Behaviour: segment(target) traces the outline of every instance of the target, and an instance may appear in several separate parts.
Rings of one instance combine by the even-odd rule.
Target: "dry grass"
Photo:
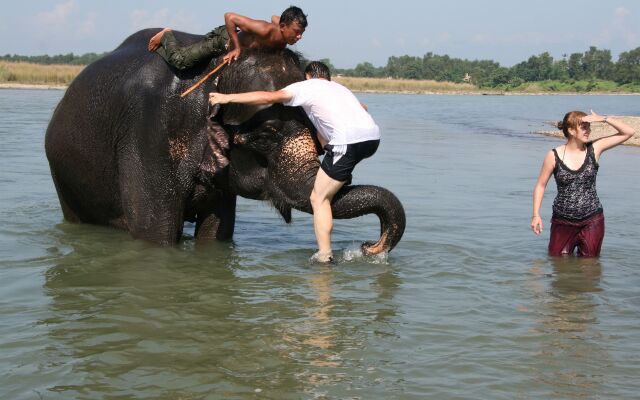
[[[69,84],[85,66],[65,65],[45,65],[21,62],[14,62],[0,61],[0,84],[25,84],[42,85],[65,86]]]
[[[351,90],[361,92],[422,93],[482,93],[475,85],[463,83],[443,82],[428,80],[416,80],[396,79],[374,78],[350,77],[343,77],[339,76],[332,78],[337,82],[347,87]]]
[[[468,84],[422,80],[388,79],[379,78],[335,77],[336,81],[355,91],[365,92],[416,93],[480,93],[476,86]],[[45,65],[22,62],[16,62],[0,61],[0,85],[38,85],[65,86],[69,84],[84,67],[69,65]]]

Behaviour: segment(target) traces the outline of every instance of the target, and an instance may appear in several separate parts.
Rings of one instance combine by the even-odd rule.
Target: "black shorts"
[[[356,164],[362,160],[371,156],[375,153],[381,140],[370,140],[362,142],[350,144],[348,143],[346,153],[334,163],[334,158],[333,145],[324,145],[326,152],[321,165],[322,170],[331,178],[341,182],[346,182],[347,185],[351,183],[352,177],[352,172]]]

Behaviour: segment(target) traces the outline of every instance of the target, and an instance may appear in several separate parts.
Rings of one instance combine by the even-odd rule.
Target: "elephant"
[[[195,222],[195,241],[230,240],[234,230],[237,196],[271,202],[288,224],[291,220],[291,208],[312,214],[309,198],[319,163],[318,156],[321,152],[314,128],[301,109],[278,104],[267,107],[230,104],[209,109],[208,93],[214,91],[225,93],[259,90],[276,90],[304,78],[300,56],[289,50],[244,49],[240,58],[222,69],[216,78],[207,80],[183,99],[180,94],[197,82],[220,61],[220,57],[183,71],[174,70],[155,54],[147,51],[147,42],[158,29],[146,29],[134,33],[112,52],[87,66],[71,83],[54,111],[45,136],[45,151],[65,221],[105,225],[128,231],[133,237],[164,245],[173,245],[181,240],[185,221]],[[381,232],[377,243],[363,243],[363,253],[374,254],[391,250],[401,239],[406,224],[403,206],[394,194],[384,188],[367,185],[345,185],[332,202],[333,218],[349,218],[374,213],[380,218]],[[173,31],[178,40],[186,44],[199,40],[201,36]]]

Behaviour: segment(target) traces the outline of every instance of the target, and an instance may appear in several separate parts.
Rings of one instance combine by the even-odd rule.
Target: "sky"
[[[114,49],[128,36],[140,29],[166,26],[191,33],[204,34],[223,23],[223,13],[231,11],[253,18],[269,20],[271,15],[278,15],[291,4],[301,7],[307,16],[309,25],[301,41],[292,47],[312,60],[326,58],[337,68],[354,68],[358,63],[369,62],[376,66],[384,66],[390,56],[407,55],[421,57],[428,52],[471,60],[492,60],[509,67],[547,50],[556,60],[572,53],[587,51],[591,46],[610,50],[616,62],[620,53],[640,47],[640,0],[540,0],[523,2],[516,0],[393,0],[381,2],[377,0],[305,0],[267,1],[245,0],[223,2],[218,0],[155,0],[31,0],[21,1],[3,0],[0,24],[0,54],[40,55],[100,53]]]

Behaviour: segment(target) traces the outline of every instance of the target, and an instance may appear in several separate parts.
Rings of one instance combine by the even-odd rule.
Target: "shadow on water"
[[[602,265],[599,258],[551,257],[547,260],[537,260],[530,271],[539,278],[551,278],[547,288],[540,279],[535,286],[538,311],[538,316],[534,330],[539,336],[539,348],[535,350],[533,379],[546,396],[553,398],[590,398],[605,394],[607,369],[610,364],[610,357],[602,341],[605,335],[599,328],[598,308],[600,304]],[[547,267],[549,262],[553,272],[549,274],[541,274],[542,269]]]
[[[46,398],[102,398],[110,396],[128,398],[248,398],[260,393],[273,398],[299,398],[301,393],[314,394],[345,390],[354,379],[362,386],[366,386],[374,367],[364,365],[361,353],[377,335],[395,337],[390,321],[395,315],[394,295],[400,284],[397,274],[387,265],[362,266],[356,261],[337,268],[303,265],[293,268],[287,257],[297,259],[296,251],[280,260],[284,265],[272,264],[268,257],[257,263],[253,257],[246,262],[233,243],[210,243],[202,247],[189,239],[177,248],[162,248],[129,238],[126,233],[106,228],[62,223],[50,232],[51,265],[45,272],[44,293],[48,300],[46,316],[37,323],[47,333],[46,348],[43,354],[46,376],[21,377],[21,389],[29,379],[31,390]]]

